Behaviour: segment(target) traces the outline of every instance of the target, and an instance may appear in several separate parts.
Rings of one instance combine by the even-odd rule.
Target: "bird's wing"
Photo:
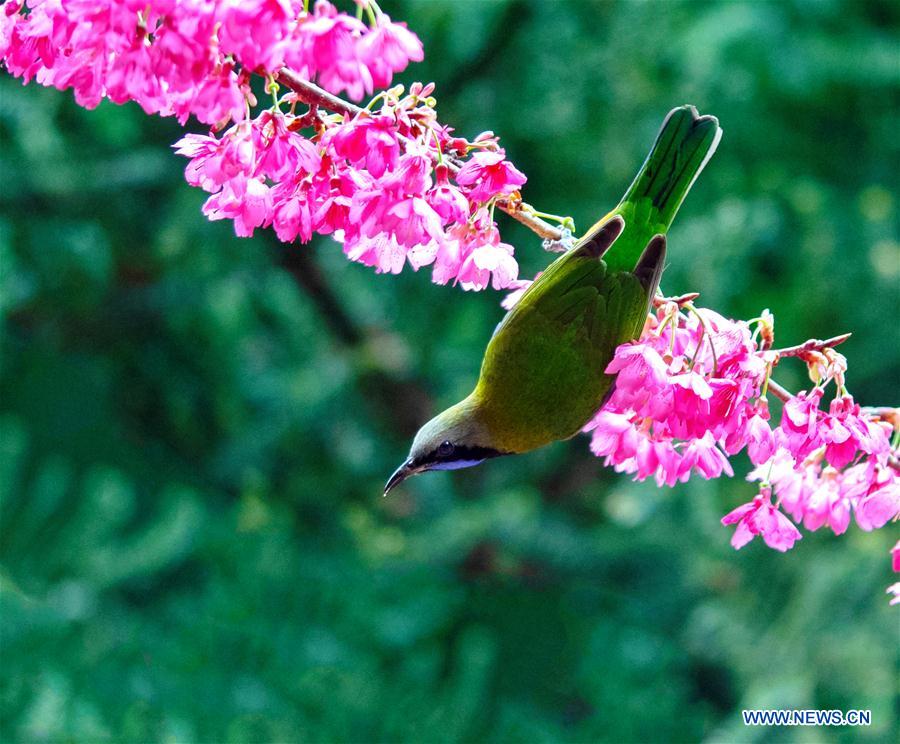
[[[523,295],[519,302],[507,315],[487,347],[475,393],[482,402],[489,425],[503,438],[506,450],[519,453],[575,434],[602,404],[613,383],[613,377],[604,373],[618,346],[638,336],[645,320],[650,297],[655,290],[664,257],[665,238],[657,235],[647,247],[634,272],[610,271],[602,258],[602,241],[592,246],[585,242],[555,261]]]
[[[639,334],[652,296],[658,284],[665,254],[665,238],[659,234],[650,242],[633,272],[609,271],[602,257],[621,232],[624,224],[620,217],[615,217],[583,239],[573,250],[557,259],[523,295],[519,302],[501,323],[496,332],[507,326],[525,324],[536,315],[558,327],[560,341],[587,341],[592,351],[592,365],[598,372],[602,372],[616,347]]]
[[[541,291],[533,294],[522,313],[535,314],[558,325],[560,338],[571,342],[586,341],[591,351],[592,365],[597,373],[603,372],[618,345],[632,339],[639,333],[646,315],[648,303],[647,290],[633,273],[609,272],[603,260],[582,256],[574,256],[562,266],[557,279]]]

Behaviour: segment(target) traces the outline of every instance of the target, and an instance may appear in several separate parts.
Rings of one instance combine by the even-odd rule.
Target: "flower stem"
[[[523,209],[525,209],[533,215],[546,220],[551,220],[560,224],[562,228],[574,232],[575,230],[575,224],[573,218],[569,216],[561,216],[540,211],[529,205],[523,205]]]
[[[276,111],[280,110],[280,106],[278,97],[279,87],[274,77],[269,73],[266,77],[266,91],[271,94],[273,102],[273,106]]]
[[[713,367],[712,376],[716,378],[717,374],[718,363],[717,356],[712,339],[712,335],[709,333],[706,321],[699,312],[697,308],[690,302],[684,304],[685,309],[693,313],[698,319],[704,331],[704,335],[709,334],[709,343],[713,360]]]
[[[435,146],[437,153],[437,158],[438,164],[443,165],[444,163],[441,145],[440,146],[440,141],[436,132],[432,127],[429,127],[429,131],[434,139]]]

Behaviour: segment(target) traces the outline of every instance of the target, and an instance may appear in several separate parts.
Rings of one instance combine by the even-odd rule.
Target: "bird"
[[[431,470],[453,470],[473,466],[492,458],[520,454],[576,435],[612,394],[616,377],[605,372],[618,346],[640,336],[663,270],[666,254],[666,234],[687,193],[716,150],[722,133],[717,117],[700,114],[694,106],[686,105],[670,110],[647,157],[619,204],[590,228],[568,251],[560,255],[527,289],[499,323],[487,345],[479,376],[473,392],[423,425],[414,438],[409,455],[385,483],[384,495],[411,476]]]

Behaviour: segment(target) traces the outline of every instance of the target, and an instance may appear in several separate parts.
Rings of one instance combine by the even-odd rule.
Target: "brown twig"
[[[769,377],[767,388],[767,390],[772,392],[774,396],[783,402],[786,402],[794,396],[785,388]]]
[[[277,77],[277,81],[289,88],[305,103],[337,113],[353,117],[365,110],[346,101],[303,79],[292,70],[283,67]],[[532,207],[514,195],[496,202],[498,208],[542,238],[554,241],[563,240],[565,236],[563,231],[531,213]],[[462,166],[450,159],[447,166],[455,175]]]
[[[315,105],[333,112],[353,116],[361,113],[363,109],[330,93],[308,81],[304,80],[293,71],[284,67],[277,76],[277,81],[294,91],[303,102],[311,105]]]
[[[665,297],[660,294],[655,295],[653,299],[653,306],[658,308],[670,302],[674,303],[680,307],[692,302],[697,299],[700,295],[698,292],[691,292],[679,296],[671,297]]]
[[[821,351],[832,348],[848,340],[852,334],[846,333],[824,340],[812,339],[796,346],[775,350],[780,357],[801,357],[808,353],[813,352]]]

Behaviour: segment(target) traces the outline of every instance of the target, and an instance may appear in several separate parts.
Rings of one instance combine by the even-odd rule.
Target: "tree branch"
[[[772,392],[774,396],[783,402],[786,402],[794,396],[785,388],[776,382],[771,378],[768,379],[767,390]]]
[[[277,81],[294,91],[300,99],[307,104],[314,105],[333,112],[347,115],[351,117],[355,116],[363,111],[363,109],[332,94],[312,83],[303,79],[295,72],[287,68],[283,68],[276,77]]]
[[[852,333],[846,333],[824,340],[812,339],[796,346],[775,350],[780,357],[801,357],[810,352],[820,351],[832,348],[846,341],[851,337]]]
[[[290,89],[304,102],[337,113],[353,117],[365,110],[336,96],[303,79],[291,69],[283,68],[277,76],[277,81]],[[542,238],[554,241],[559,241],[565,238],[563,231],[530,213],[532,208],[516,195],[496,201],[498,208]],[[454,175],[458,172],[461,166],[451,158],[447,158],[449,168]]]

